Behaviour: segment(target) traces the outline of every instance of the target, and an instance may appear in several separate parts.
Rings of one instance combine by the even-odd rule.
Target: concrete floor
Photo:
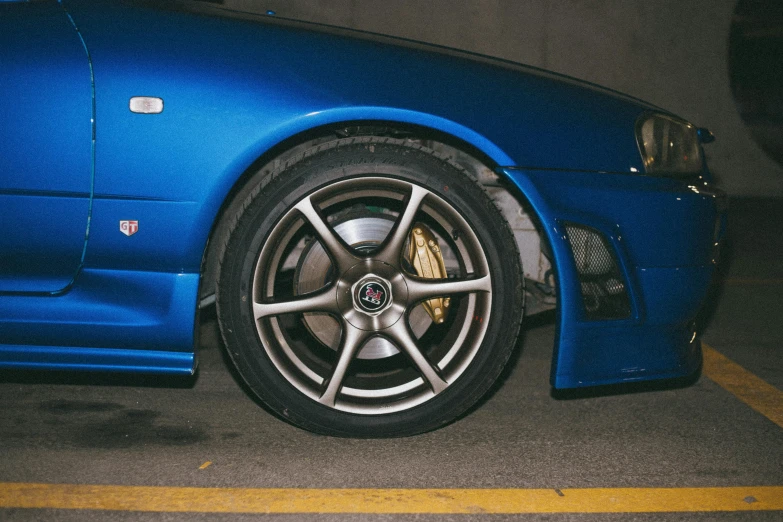
[[[196,379],[5,372],[0,374],[0,488],[4,482],[264,488],[537,488],[783,486],[783,429],[704,376],[692,386],[638,386],[575,394],[552,394],[548,382],[554,327],[550,316],[529,320],[521,349],[501,386],[474,412],[442,430],[410,438],[393,440],[348,440],[311,435],[272,417],[245,394],[223,362],[213,320],[207,317],[202,326],[201,367]],[[783,200],[736,201],[733,206],[728,266],[723,269],[724,284],[712,294],[705,318],[704,341],[780,391],[783,384]],[[518,515],[312,515],[307,520],[781,520],[782,512],[714,513]],[[0,520],[250,520],[298,520],[300,515],[235,515],[0,509]]]

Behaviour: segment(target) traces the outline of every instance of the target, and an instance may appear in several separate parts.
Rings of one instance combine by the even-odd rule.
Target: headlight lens
[[[644,115],[639,121],[636,128],[637,140],[647,174],[670,175],[685,175],[700,174],[702,170],[702,158],[697,129],[689,123],[666,115],[652,113]]]

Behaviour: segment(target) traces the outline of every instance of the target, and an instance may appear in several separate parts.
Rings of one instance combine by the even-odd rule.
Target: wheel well
[[[450,135],[429,128],[391,122],[363,122],[342,123],[319,128],[295,136],[275,146],[253,163],[238,180],[226,198],[212,229],[203,258],[199,296],[200,306],[207,306],[213,302],[219,262],[218,257],[219,247],[226,239],[228,221],[245,199],[252,186],[248,185],[248,180],[260,173],[270,174],[303,151],[319,144],[341,138],[356,136],[377,136],[411,140],[442,154],[463,168],[479,182],[489,192],[513,230],[521,255],[525,277],[536,284],[526,286],[534,291],[544,288],[544,294],[531,296],[528,290],[528,309],[533,313],[554,308],[554,280],[546,275],[551,268],[545,236],[539,232],[538,220],[522,194],[506,180],[495,173],[496,164],[485,154],[471,145]]]

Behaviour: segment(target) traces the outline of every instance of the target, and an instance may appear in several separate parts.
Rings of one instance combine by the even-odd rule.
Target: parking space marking
[[[302,514],[307,513],[419,514],[454,514],[597,513],[694,512],[783,510],[783,486],[692,488],[599,488],[577,489],[548,489],[274,489],[165,487],[20,483],[0,483],[0,508],[27,508],[170,512]]]
[[[778,425],[783,429],[783,392],[779,390],[721,354],[713,348],[703,343],[702,346],[704,359],[703,374],[734,395],[739,399]]]

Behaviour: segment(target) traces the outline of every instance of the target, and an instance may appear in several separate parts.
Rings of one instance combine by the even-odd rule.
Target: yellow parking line
[[[778,425],[783,429],[783,392],[759,378],[724,356],[711,347],[703,343],[702,346],[704,358],[703,374],[705,375],[757,411]]]
[[[625,488],[555,489],[262,489],[120,486],[23,483],[0,483],[0,508],[31,508],[175,512],[245,513],[281,513],[448,514],[592,513],[693,512],[783,510],[783,486],[696,488]]]

